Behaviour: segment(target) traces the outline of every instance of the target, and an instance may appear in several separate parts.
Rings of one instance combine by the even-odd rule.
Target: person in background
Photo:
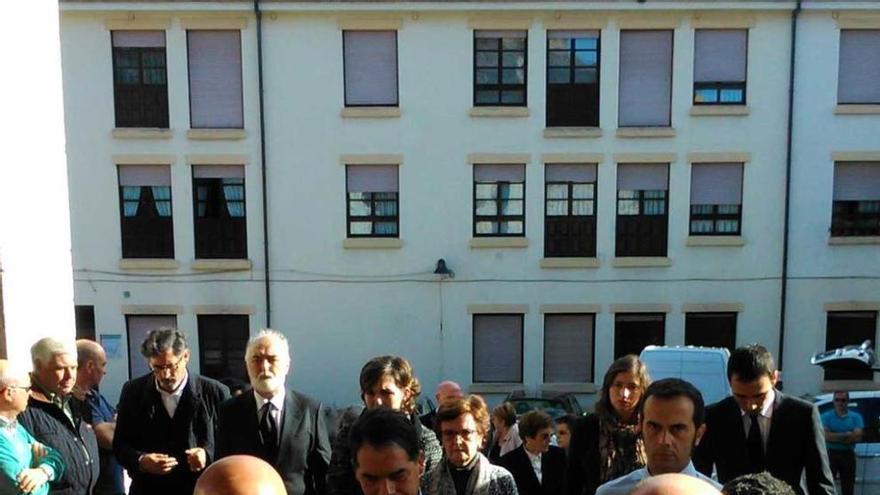
[[[568,456],[571,437],[571,429],[577,418],[577,417],[571,414],[566,414],[568,415],[561,416],[555,419],[556,431],[556,445],[564,450]]]
[[[65,471],[50,482],[49,491],[50,495],[91,495],[99,475],[99,451],[94,431],[83,419],[79,410],[71,407],[70,399],[75,383],[77,371],[76,349],[72,341],[64,341],[50,337],[46,337],[37,341],[31,348],[33,371],[31,375],[31,392],[27,409],[18,418],[22,425],[41,443],[56,450],[65,463]]]
[[[373,358],[362,367],[359,378],[362,399],[367,410],[383,408],[404,412],[410,419],[419,436],[420,446],[425,458],[426,469],[429,470],[439,463],[442,456],[442,449],[435,433],[423,426],[415,412],[415,404],[420,391],[420,384],[410,363],[402,357],[386,355]],[[329,495],[358,495],[360,491],[353,468],[349,439],[350,423],[344,422],[339,425],[327,478]]]
[[[593,414],[578,419],[573,425],[569,449],[569,458],[565,491],[567,495],[593,495],[599,485],[643,467],[646,461],[644,442],[639,432],[640,410],[644,394],[650,383],[647,367],[633,354],[616,359],[609,367],[604,375],[602,388]]]
[[[273,467],[263,460],[256,457],[244,455],[233,455],[219,460],[208,467],[199,478],[195,486],[193,495],[285,495],[286,491],[282,479]]]
[[[0,493],[7,494],[27,493],[35,495],[46,495],[49,491],[49,482],[61,477],[65,468],[63,461],[57,451],[36,441],[32,435],[18,423],[17,418],[27,407],[29,396],[30,381],[25,373],[15,373],[7,360],[0,360]]]
[[[442,404],[437,413],[437,430],[442,442],[444,453],[443,460],[433,469],[427,472],[423,485],[425,495],[517,495],[517,488],[513,477],[505,468],[491,464],[479,450],[489,429],[489,411],[483,399],[475,395],[470,395],[463,398],[448,400]]]
[[[426,414],[422,415],[420,419],[424,426],[432,431],[436,431],[436,426],[435,422],[436,410],[442,403],[449,399],[460,398],[464,396],[463,392],[459,384],[453,381],[446,380],[439,383],[435,389],[434,397],[436,402],[436,408]]]
[[[645,467],[600,485],[595,495],[627,495],[644,479],[663,474],[678,473],[699,479],[719,489],[721,485],[696,470],[691,459],[693,448],[698,444],[706,431],[705,420],[705,408],[701,393],[689,382],[676,378],[666,378],[652,383],[645,392],[641,423],[647,462]]]
[[[707,432],[694,457],[694,463],[703,474],[710,475],[716,470],[718,479],[723,483],[743,474],[766,471],[789,484],[798,493],[802,493],[801,478],[805,475],[808,495],[834,495],[835,489],[830,469],[820,417],[815,405],[801,399],[788,396],[775,389],[779,376],[772,355],[761,345],[753,344],[735,349],[728,360],[727,373],[733,395],[707,407]]]
[[[514,407],[510,402],[506,402],[492,409],[491,422],[494,428],[492,447],[490,448],[488,457],[493,464],[498,464],[501,457],[517,448],[523,443],[518,430],[516,412]]]
[[[849,409],[849,393],[845,391],[836,391],[833,395],[833,409],[822,414],[821,419],[823,426],[831,471],[838,476],[841,487],[841,495],[853,495],[855,478],[855,444],[861,441],[864,427],[864,420],[858,412]]]
[[[105,369],[107,362],[106,353],[98,343],[85,339],[76,340],[78,366],[71,404],[79,408],[85,421],[92,426],[97,440],[99,451],[100,472],[94,491],[94,495],[123,495],[125,492],[122,467],[118,464],[112,450],[113,437],[116,425],[116,410],[98,390],[101,381],[106,373]]]
[[[421,449],[418,431],[410,417],[399,411],[383,408],[367,409],[351,428],[349,438],[355,475],[364,495],[418,495],[425,470],[425,456]]]
[[[275,330],[263,329],[246,344],[245,361],[252,389],[223,403],[218,410],[217,458],[238,454],[257,456],[272,465],[282,477],[287,495],[323,495],[327,489],[325,481],[330,454],[328,434],[323,414],[323,405],[302,393],[287,388],[286,379],[290,371],[291,357],[288,341],[284,335]]]
[[[742,475],[729,481],[722,489],[723,495],[795,495],[794,491],[787,483],[772,476],[769,472],[764,471],[760,473]]]
[[[228,387],[215,380],[189,372],[187,366],[190,354],[185,337],[178,329],[162,327],[151,331],[141,345],[141,353],[148,362],[151,373],[128,381],[123,387],[120,395],[116,429],[113,438],[113,449],[118,460],[132,477],[130,495],[166,495],[191,494],[200,474],[214,459],[214,444],[218,405],[229,398]]]
[[[566,465],[565,453],[562,448],[549,445],[554,426],[553,420],[546,412],[534,410],[524,414],[518,422],[520,435],[523,441],[522,445],[501,457],[499,464],[512,473],[520,495],[557,495],[561,493],[564,481]]]
[[[241,395],[250,387],[249,383],[245,381],[238,378],[232,377],[227,377],[219,379],[219,381],[228,387],[230,391],[230,396],[235,397]]]

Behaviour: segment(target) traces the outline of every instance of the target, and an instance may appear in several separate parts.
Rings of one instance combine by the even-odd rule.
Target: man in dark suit
[[[214,458],[215,417],[218,405],[229,397],[228,388],[215,380],[188,372],[187,367],[189,352],[184,334],[172,328],[159,328],[150,332],[141,347],[141,353],[148,361],[152,373],[129,381],[124,385],[120,396],[116,427],[113,439],[113,450],[118,460],[128,471],[132,479],[130,495],[188,495],[192,493],[199,474]]]
[[[723,483],[744,474],[766,471],[787,483],[799,494],[805,493],[800,485],[802,473],[806,473],[807,491],[809,495],[834,495],[835,491],[829,466],[820,418],[816,407],[806,401],[785,395],[775,389],[778,377],[772,355],[762,346],[754,344],[736,349],[729,358],[727,372],[733,395],[707,408],[707,431],[695,454],[694,463],[703,474],[711,475],[713,464],[717,470],[718,479]]]
[[[220,407],[218,419],[220,426],[217,439],[217,453],[219,457],[236,454],[246,454],[262,458],[275,467],[283,479],[288,495],[321,495],[325,493],[325,482],[331,451],[321,404],[302,394],[285,388],[285,380],[290,368],[290,354],[287,340],[282,333],[272,330],[261,330],[248,344],[245,357],[252,389],[226,402]]]
[[[552,418],[544,411],[532,411],[523,415],[519,420],[519,434],[524,442],[519,447],[501,457],[499,464],[511,472],[516,483],[519,495],[556,495],[562,493],[566,462],[564,449],[550,445],[550,439],[553,432],[554,424]]]

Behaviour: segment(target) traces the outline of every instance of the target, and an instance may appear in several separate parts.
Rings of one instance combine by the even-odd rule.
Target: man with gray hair
[[[217,441],[217,458],[237,454],[244,454],[262,458],[275,468],[281,476],[288,495],[322,495],[325,491],[325,478],[330,459],[330,445],[320,403],[296,391],[286,389],[285,379],[289,372],[291,361],[287,339],[279,332],[267,329],[259,331],[248,343],[245,356],[246,365],[252,389],[224,403],[219,410]]]
[[[191,494],[200,473],[214,458],[215,419],[218,405],[229,397],[229,388],[217,381],[188,371],[187,366],[190,355],[185,336],[176,329],[163,327],[151,331],[141,346],[141,353],[148,362],[151,373],[131,380],[124,385],[120,395],[116,428],[113,438],[113,450],[118,460],[128,471],[132,479],[130,495],[166,495]]]
[[[26,411],[19,416],[19,421],[38,441],[56,450],[65,462],[66,468],[60,477],[50,482],[49,491],[50,495],[72,495],[91,494],[99,475],[98,447],[94,431],[83,419],[77,408],[71,408],[70,400],[77,372],[77,353],[72,343],[47,336],[37,341],[31,348],[33,371],[31,375],[31,392]]]

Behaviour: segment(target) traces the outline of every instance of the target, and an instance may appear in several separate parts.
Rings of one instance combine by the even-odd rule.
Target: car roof
[[[850,399],[880,398],[880,390],[876,390],[872,391],[850,391],[849,394]],[[826,393],[815,397],[814,402],[818,405],[823,405],[832,401],[833,397],[833,393]]]

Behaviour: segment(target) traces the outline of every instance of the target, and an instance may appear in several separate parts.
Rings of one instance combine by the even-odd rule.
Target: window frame
[[[228,205],[231,200],[226,198],[225,189],[225,181],[232,178],[212,177],[198,177],[192,176],[193,223],[194,259],[247,259],[248,255],[247,216],[247,205],[246,182],[244,177],[235,179],[241,181],[242,195],[242,217],[232,217],[228,211]],[[210,182],[209,187],[215,191],[213,195],[217,199],[217,189],[223,192],[223,204],[214,206],[226,213],[215,217],[200,217],[199,212],[199,205],[200,201],[198,191],[201,182]],[[219,231],[220,239],[215,238],[212,242],[200,241],[200,237],[206,235],[204,230],[211,231],[211,224],[222,224],[214,229]],[[217,247],[219,241],[225,241],[232,237],[233,244],[237,242],[241,247],[240,253],[230,249],[225,250]],[[200,251],[205,245],[215,246],[214,250]],[[209,189],[208,199],[213,193]],[[241,239],[233,239],[240,235]],[[236,232],[240,229],[241,233]]]
[[[595,369],[596,331],[596,313],[545,313],[543,324],[543,336],[542,344],[543,350],[542,373],[542,383],[594,383],[596,379]],[[547,380],[547,364],[548,360],[547,351],[547,342],[546,333],[548,317],[555,316],[582,316],[591,318],[591,336],[590,351],[591,361],[588,368],[589,377],[582,382],[551,382]]]
[[[522,198],[507,199],[503,199],[500,194],[502,185],[520,184],[520,182],[502,181],[494,181],[490,182],[484,181],[479,182],[479,184],[496,184],[496,194],[494,200],[496,204],[496,215],[477,215],[477,201],[488,201],[491,199],[483,198],[478,200],[477,195],[477,187],[478,183],[474,166],[474,171],[472,191],[472,200],[473,204],[472,217],[472,235],[475,237],[526,237],[526,187],[525,166],[523,181],[521,182],[523,191]],[[523,227],[521,233],[477,233],[477,225],[479,221],[497,223],[500,231],[500,225],[505,222],[510,222],[521,221]],[[522,201],[522,215],[503,215],[503,201]]]
[[[669,90],[665,97],[668,102],[668,110],[666,116],[666,124],[622,123],[621,112],[621,102],[623,99],[621,95],[620,81],[621,77],[621,58],[618,52],[618,63],[617,106],[617,127],[620,129],[637,128],[656,129],[664,129],[673,128],[672,123],[672,118],[674,110],[674,103],[673,99],[675,88],[675,72],[674,68],[675,60],[675,29],[664,28],[644,29],[637,28],[633,29],[621,29],[618,34],[618,43],[621,43],[621,39],[625,33],[636,32],[669,32],[671,37],[670,43],[668,73],[670,78]]]
[[[400,197],[399,174],[399,165],[391,165],[395,167],[395,171],[398,175],[398,189],[392,193],[390,192],[361,191],[349,192],[349,179],[348,172],[351,167],[357,167],[357,165],[346,165],[345,178],[345,187],[346,237],[351,239],[360,238],[400,238]],[[372,214],[367,216],[355,216],[351,215],[351,205],[355,202],[362,202],[369,201],[370,205],[370,211],[374,213],[377,207],[377,203],[381,202],[385,203],[390,202],[394,202],[396,215],[392,216],[381,216]],[[353,233],[351,228],[352,222],[370,222],[371,233],[367,234],[361,234]],[[392,223],[392,220],[395,226],[395,233],[389,234],[375,233],[375,229],[376,223]],[[373,196],[377,194],[394,194],[393,199],[378,199]],[[352,194],[366,194],[370,195],[369,200],[352,198]]]
[[[689,208],[689,221],[688,223],[690,236],[740,236],[742,231],[742,205],[720,205],[716,204],[708,205],[696,205],[692,204]],[[735,220],[737,227],[735,231],[723,232],[718,230],[718,222],[727,220]],[[713,226],[711,231],[694,231],[693,224],[694,221],[711,221]],[[737,213],[720,213],[719,210],[723,206],[737,206]],[[703,207],[705,206],[711,207],[711,212],[707,213],[698,213],[694,211],[695,207]]]
[[[378,30],[356,29],[342,29],[342,42],[343,94],[343,106],[346,108],[365,108],[388,107],[400,108],[400,70],[399,65],[400,61],[399,56],[399,33],[397,29],[384,29]],[[345,34],[347,31],[356,32],[372,31],[389,32],[394,32],[394,51],[396,63],[395,66],[395,94],[396,98],[394,103],[364,104],[356,104],[348,102],[348,93],[346,83],[346,74],[347,70],[345,45],[346,43],[346,38]]]
[[[875,344],[878,331],[878,319],[880,319],[880,312],[873,310],[867,311],[826,311],[825,336],[825,341],[826,349],[838,348],[846,345],[836,339],[832,339],[832,333],[839,331],[832,328],[832,318],[841,319],[848,317],[853,318],[857,316],[867,319],[873,319],[870,340]],[[842,380],[873,381],[874,377],[873,371],[869,370],[848,370],[826,369],[823,372],[823,381]],[[848,345],[860,345],[864,339],[859,339],[859,342],[854,342]]]
[[[239,67],[238,75],[240,83],[240,93],[238,99],[239,107],[242,118],[241,126],[193,126],[193,119],[192,77],[191,73],[190,34],[194,31],[204,31],[200,30],[186,29],[186,36],[187,76],[187,91],[189,107],[188,114],[190,129],[198,130],[209,129],[221,129],[240,130],[245,128],[244,95],[244,81],[243,76],[244,64],[242,48],[242,41],[241,30],[237,29],[213,29],[208,31],[224,31],[237,32],[239,42],[237,46],[241,63]]]
[[[547,31],[545,56],[547,61],[545,69],[545,100],[546,104],[545,117],[545,126],[549,128],[554,127],[599,127],[601,96],[600,92],[601,70],[601,30],[596,38],[596,49],[576,49],[576,39],[590,39],[592,38],[567,38],[570,46],[566,51],[569,55],[569,83],[550,83],[550,70],[556,68],[562,68],[562,66],[550,66],[551,52],[563,52],[563,49],[551,49],[549,35],[551,30]],[[560,86],[566,86],[573,94],[578,87],[583,91],[583,87],[595,87],[594,101],[589,102],[595,105],[588,109],[587,116],[582,122],[573,122],[561,123],[551,122],[551,94],[554,85],[558,91]],[[585,52],[595,52],[596,60],[595,66],[585,66],[596,71],[596,83],[575,83],[575,68],[584,66],[576,66],[576,55],[578,51]],[[588,97],[592,99],[593,95],[589,93]]]
[[[841,76],[841,58],[841,49],[844,32],[863,31],[869,31],[876,32],[878,37],[880,37],[880,28],[876,27],[872,28],[845,28],[839,29],[837,54],[838,58],[837,83],[835,98],[835,103],[838,105],[876,105],[880,104],[880,95],[878,95],[877,99],[868,101],[849,101],[841,100],[840,96],[841,86],[840,88]],[[878,55],[878,62],[880,62],[880,55]]]
[[[638,315],[644,317],[659,317],[660,329],[662,340],[659,344],[647,344],[650,345],[665,345],[667,334],[666,327],[667,321],[667,317],[666,313],[660,312],[628,312],[624,313],[614,313],[614,323],[613,334],[614,338],[613,343],[613,354],[614,360],[627,354],[618,352],[618,341],[630,340],[628,339],[619,339],[619,333],[624,331],[618,327],[620,322],[618,318],[624,317],[630,317]],[[640,351],[634,354],[639,355]]]
[[[168,74],[167,45],[162,47],[118,47],[112,45],[112,30],[111,33],[111,53],[113,77],[114,115],[114,124],[116,128],[151,128],[170,129],[170,114],[168,94]],[[165,83],[161,85],[149,85],[144,83],[144,72],[147,67],[144,63],[145,55],[149,52],[161,52],[163,64],[161,68],[164,72]],[[120,71],[124,68],[119,66],[118,54],[125,52],[136,53],[138,61],[139,82],[135,85],[120,83]],[[124,110],[132,111],[131,107],[137,107],[137,116],[124,118],[123,110],[120,106],[121,101],[127,101],[131,98],[130,93],[136,93],[136,102]],[[155,95],[162,104],[157,106],[148,101],[147,92],[150,86],[157,86],[163,88],[155,90]],[[149,107],[158,112],[159,116],[152,120],[146,119],[145,110]],[[161,66],[150,66],[151,69],[157,69]]]
[[[477,38],[477,32],[486,30],[473,30],[473,63],[472,67],[473,79],[473,107],[528,107],[528,101],[528,30],[523,38],[507,38],[502,37],[484,38]],[[505,52],[512,53],[523,53],[523,64],[521,68],[523,72],[523,82],[515,84],[503,83],[503,72],[505,68],[503,64],[503,56]],[[498,54],[498,65],[494,67],[497,71],[498,82],[494,84],[478,84],[478,69],[487,69],[491,68],[478,66],[478,56],[481,52]],[[477,96],[480,91],[498,91],[498,102],[479,102]],[[522,102],[503,102],[503,91],[519,91],[520,89],[523,94]],[[522,39],[524,44],[522,50],[505,50],[503,46],[505,39]],[[497,49],[491,50],[478,48],[478,39],[492,39],[497,40]],[[518,66],[511,69],[520,69]],[[514,32],[523,30],[510,30]]]
[[[598,181],[588,182],[566,181],[545,181],[544,196],[544,256],[548,258],[587,257],[595,257],[597,248],[597,219]],[[592,230],[592,236],[583,238],[590,249],[583,253],[571,254],[561,254],[551,252],[550,247],[551,243],[547,226],[554,219],[567,219],[572,223],[581,218],[585,218]],[[576,215],[572,213],[574,199],[573,194],[573,185],[593,185],[593,198],[589,200],[577,199],[577,201],[592,201],[592,215]],[[549,199],[548,194],[548,188],[552,185],[563,185],[567,185],[567,196],[566,200],[567,215],[548,215],[548,201],[561,201],[557,199]]]
[[[831,237],[853,237],[880,236],[880,199],[876,200],[832,200],[832,210],[831,223],[829,230]],[[872,222],[876,223],[876,227],[845,227],[840,223],[858,223],[861,222]],[[876,211],[862,212],[857,211],[863,204],[867,204]]]
[[[173,191],[170,185],[166,186],[125,186],[117,183],[118,191],[120,218],[120,244],[123,259],[175,259],[174,227],[173,216],[174,210]],[[138,220],[125,220],[129,218],[136,218],[140,215],[129,217],[125,215],[125,202],[124,191],[125,187],[135,187],[140,188],[138,203],[138,211],[144,206],[150,206],[156,215],[143,217],[142,222],[147,224],[146,218],[158,224],[146,228],[158,230],[169,229],[159,241],[167,244],[153,251],[128,245],[130,241],[125,240],[135,236],[130,230],[137,230],[138,225],[130,225]],[[165,217],[160,216],[152,188],[155,187],[167,187],[169,191],[169,215]],[[152,233],[149,237],[156,241]]]
[[[245,352],[250,332],[250,315],[246,314],[196,314],[199,349],[199,373],[210,378],[219,379],[227,377],[238,378],[246,382],[248,381],[247,364],[244,359],[234,359],[229,356],[230,352],[231,339],[229,338],[231,331],[242,330],[239,328],[232,328],[233,324],[239,325],[240,321],[235,324],[233,320],[245,320],[244,337],[241,341],[243,345],[241,349],[243,356]],[[226,376],[213,376],[206,368],[205,364],[206,350],[213,350],[207,344],[208,338],[207,334],[215,332],[219,329],[224,332],[222,339],[218,339],[221,344],[221,360],[225,357],[223,368]],[[203,321],[205,326],[216,325],[212,328],[203,328]],[[221,322],[220,324],[208,323],[213,320]],[[239,374],[235,373],[237,367]]]
[[[686,346],[697,346],[702,345],[693,343],[693,339],[688,338],[691,332],[698,333],[705,331],[697,327],[696,320],[702,318],[727,318],[732,319],[733,335],[733,341],[730,346],[725,346],[731,353],[736,347],[736,341],[738,326],[738,313],[734,311],[711,311],[707,312],[695,311],[685,312],[684,341]],[[693,322],[694,326],[689,325]]]
[[[524,313],[476,313],[472,315],[471,322],[472,362],[472,383],[493,383],[520,384],[524,383],[525,373],[524,366],[525,342]],[[476,328],[476,319],[482,316],[500,316],[519,317],[520,344],[519,355],[519,375],[520,379],[517,381],[480,381],[476,380],[476,360],[477,356],[476,341],[474,337],[474,332]]]
[[[743,28],[699,28],[694,31],[694,48],[696,51],[696,31],[745,31],[745,46],[746,48],[743,61],[745,77],[744,81],[693,81],[692,102],[693,106],[746,106],[748,103],[747,86],[748,78],[748,58],[750,30]],[[740,91],[742,96],[740,101],[729,102],[721,101],[721,94],[723,90],[731,90],[731,89]],[[715,97],[714,101],[698,101],[697,96],[698,92],[705,90],[713,90]],[[696,52],[693,61],[696,68]]]
[[[667,188],[662,190],[637,190],[617,189],[615,235],[615,257],[665,257],[668,253],[669,225],[669,203],[670,199],[667,175]],[[620,233],[621,217],[626,218],[636,218],[646,222],[657,217],[662,217],[664,226],[663,244],[664,246],[662,253],[647,253],[647,248],[643,245],[641,249],[637,249],[636,252],[624,252],[621,247],[621,238],[625,235]],[[662,200],[664,203],[664,213],[661,215],[648,215],[644,214],[646,201],[657,201],[659,198],[646,198],[644,193],[648,191],[661,191],[665,194]],[[639,203],[639,213],[635,215],[621,215],[620,208],[621,201],[632,201],[636,199]],[[637,193],[636,198],[621,198],[621,191],[634,191]],[[659,246],[660,240],[655,240]]]

